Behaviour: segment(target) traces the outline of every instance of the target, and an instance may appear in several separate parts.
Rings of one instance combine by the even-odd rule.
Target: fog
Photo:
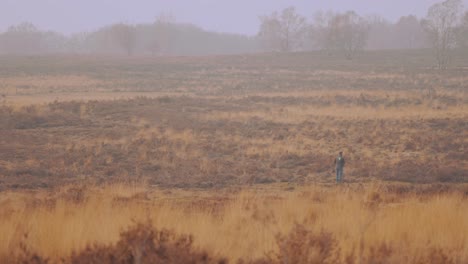
[[[468,44],[468,12],[463,8],[468,5],[468,0],[445,0],[444,4],[440,4],[441,0],[405,0],[307,1],[303,0],[275,1],[259,0],[255,1],[199,0],[188,1],[142,0],[133,1],[125,0],[80,0],[0,0],[0,54],[53,54],[62,53],[85,54],[96,53],[136,55],[198,55],[254,53],[259,52],[290,52],[320,50],[341,55],[351,59],[364,50],[421,49],[443,46],[443,57],[448,57],[447,51],[456,47],[465,48]],[[428,11],[433,8],[432,16]]]
[[[330,0],[326,1],[310,0],[209,0],[81,0],[0,0],[0,31],[4,31],[11,25],[27,21],[42,29],[56,31],[69,34],[75,32],[95,30],[100,27],[118,22],[133,23],[146,23],[153,22],[160,13],[170,13],[176,18],[178,22],[195,24],[207,30],[214,31],[255,35],[258,31],[259,21],[258,17],[289,6],[296,6],[299,13],[310,18],[314,13],[320,10],[329,10],[340,11],[353,10],[362,15],[378,14],[393,22],[402,16],[412,14],[420,17],[425,15],[429,6],[438,0],[352,0]],[[468,0],[464,0],[465,5],[468,6]]]

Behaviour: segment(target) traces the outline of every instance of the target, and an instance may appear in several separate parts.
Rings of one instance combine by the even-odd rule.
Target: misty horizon
[[[4,32],[10,26],[24,22],[30,22],[42,30],[48,30],[68,34],[93,31],[105,26],[121,22],[131,24],[153,23],[160,14],[171,14],[177,23],[192,24],[209,31],[248,35],[256,35],[260,24],[259,16],[266,15],[290,6],[295,6],[298,12],[310,20],[317,11],[332,11],[341,12],[349,10],[353,10],[362,15],[378,15],[392,22],[396,22],[401,16],[414,15],[418,17],[424,17],[429,7],[440,0],[418,0],[409,2],[400,0],[392,1],[387,0],[381,1],[362,0],[354,1],[335,0],[324,2],[317,2],[294,0],[272,2],[264,0],[259,0],[249,4],[246,0],[234,1],[197,0],[188,2],[179,0],[169,2],[160,0],[153,1],[147,0],[132,1],[124,0],[111,1],[107,0],[98,1],[84,0],[77,2],[69,0],[45,0],[40,2],[29,0],[0,0],[2,7],[0,11],[0,32]],[[465,7],[468,6],[468,0],[464,0]]]

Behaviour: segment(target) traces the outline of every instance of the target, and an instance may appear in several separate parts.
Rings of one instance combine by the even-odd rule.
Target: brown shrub
[[[287,236],[277,235],[277,241],[279,249],[279,253],[269,257],[264,263],[295,263],[299,264],[304,263],[304,264],[323,263],[323,264],[330,263],[335,263],[339,262],[340,254],[335,238],[330,233],[322,232],[317,234],[307,229],[302,225],[296,225],[294,229]]]
[[[420,264],[426,263],[439,264],[451,264],[456,263],[452,257],[449,254],[443,250],[439,248],[433,248],[429,250],[427,255],[423,257],[416,261],[415,262],[415,263]]]
[[[150,224],[142,224],[140,223],[121,234],[121,238],[115,245],[107,246],[94,245],[89,247],[83,251],[75,254],[70,258],[70,263],[75,264],[103,264],[107,263],[111,264],[156,263],[225,263],[225,260],[216,258],[211,256],[205,252],[193,249],[193,239],[191,236],[179,235],[167,230],[157,230]]]
[[[20,242],[19,245],[18,252],[17,254],[13,254],[9,256],[0,256],[0,263],[23,264],[46,264],[50,263],[49,259],[43,257],[38,254],[29,248],[24,242]],[[23,237],[24,240],[27,240],[29,234],[25,234]]]

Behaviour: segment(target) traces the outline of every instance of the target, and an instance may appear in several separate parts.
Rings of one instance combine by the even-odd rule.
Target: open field
[[[430,56],[424,51],[369,52],[354,62],[317,53],[275,54],[204,57],[141,58],[94,57],[0,57],[0,235],[0,262],[39,263],[48,259],[50,263],[140,263],[185,263],[190,259],[195,263],[237,262],[244,263],[468,263],[468,257],[468,157],[468,57],[457,56],[451,70],[437,71],[430,68]],[[347,161],[344,186],[334,185],[333,158],[342,149]]]
[[[0,111],[0,189],[44,187],[90,179],[99,182],[130,178],[165,187],[209,187],[278,182],[333,182],[331,163],[336,153],[343,149],[349,162],[346,173],[348,182],[365,181],[371,179],[412,182],[466,182],[468,169],[468,70],[461,67],[443,72],[426,69],[427,58],[415,52],[411,61],[405,53],[370,53],[359,61],[353,62],[324,57],[320,54],[264,55],[187,58],[116,58],[56,57],[2,58],[0,73],[0,91],[3,95]]]

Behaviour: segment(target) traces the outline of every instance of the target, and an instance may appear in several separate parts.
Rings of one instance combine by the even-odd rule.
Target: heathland
[[[468,263],[468,78],[467,57],[456,56],[451,69],[442,71],[431,68],[431,57],[426,51],[368,52],[351,61],[319,53],[270,54],[199,57],[100,57],[72,56],[0,57],[0,262],[71,263],[216,263]],[[343,151],[347,161],[344,185],[334,184],[333,160],[338,151]]]

